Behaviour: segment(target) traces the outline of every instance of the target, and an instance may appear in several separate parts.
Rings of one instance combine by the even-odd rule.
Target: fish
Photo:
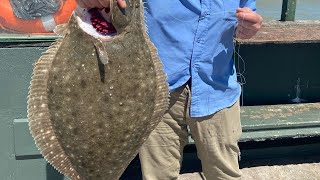
[[[29,128],[36,145],[45,159],[56,169],[67,177],[73,180],[110,180],[119,179],[129,164],[138,153],[139,149],[161,120],[169,105],[169,90],[162,64],[157,54],[157,50],[149,38],[144,17],[144,9],[142,0],[126,0],[127,5],[126,9],[119,9],[115,1],[111,1],[110,20],[116,31],[107,35],[99,33],[92,27],[88,10],[79,8],[75,10],[68,23],[57,27],[56,32],[61,35],[35,63],[30,84],[28,96],[28,112]]]

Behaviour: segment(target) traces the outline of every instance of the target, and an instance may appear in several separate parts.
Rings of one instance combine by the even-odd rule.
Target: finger
[[[257,32],[257,31],[245,28],[246,27],[238,26],[237,29],[237,31],[241,32],[247,36],[250,37],[254,36]]]
[[[124,0],[117,0],[117,2],[121,9],[122,8],[126,8],[126,1]]]
[[[238,19],[238,24],[242,25],[240,26],[250,27],[255,25],[256,23],[244,20],[240,19]]]
[[[77,4],[82,8],[86,8],[86,4],[81,0],[76,0]]]
[[[92,4],[92,8],[103,8],[103,6],[100,2],[99,0],[90,0],[91,4]]]
[[[257,31],[261,28],[261,24],[255,23],[253,23],[249,21],[241,21],[241,19],[238,23],[238,25],[244,27],[244,28],[252,30]]]
[[[262,22],[262,20],[261,16],[260,16],[253,12],[252,13],[242,12],[238,12],[240,13],[236,13],[236,17],[240,20],[250,21],[251,22],[255,23]]]
[[[82,4],[83,3],[85,8],[93,8],[94,6],[91,2],[91,1],[86,0],[82,0]]]
[[[110,0],[98,0],[101,5],[105,8],[109,8],[110,6]]]

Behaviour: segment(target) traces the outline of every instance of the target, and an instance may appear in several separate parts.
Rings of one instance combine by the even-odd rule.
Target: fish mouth
[[[108,41],[112,39],[117,33],[117,32],[114,26],[112,25],[111,20],[111,16],[110,9],[105,8],[101,9],[95,8],[89,9],[85,8],[77,7],[74,13],[74,15],[80,28],[86,33],[91,36],[95,38],[97,38],[103,41]]]

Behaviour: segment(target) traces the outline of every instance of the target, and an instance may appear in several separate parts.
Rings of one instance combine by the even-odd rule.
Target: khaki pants
[[[204,175],[207,180],[229,180],[240,179],[241,176],[238,163],[239,148],[238,147],[238,141],[241,135],[240,112],[239,101],[231,107],[222,110],[212,115],[199,118],[191,118],[189,115],[190,93],[189,86],[185,85],[171,93],[170,105],[169,109],[155,130],[151,134],[140,150],[139,155],[141,163],[143,176],[143,180],[173,180],[178,178],[181,165],[184,146],[188,143],[188,132],[187,127],[189,125],[192,137],[195,141],[198,156],[201,161]]]

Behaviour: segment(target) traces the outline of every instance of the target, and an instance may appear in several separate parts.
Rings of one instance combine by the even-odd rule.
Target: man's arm
[[[240,4],[240,8],[237,9],[236,16],[238,19],[238,24],[236,33],[236,37],[242,39],[249,39],[253,37],[260,29],[262,24],[263,19],[260,15],[255,12],[256,10],[256,4],[255,0],[241,0]]]

